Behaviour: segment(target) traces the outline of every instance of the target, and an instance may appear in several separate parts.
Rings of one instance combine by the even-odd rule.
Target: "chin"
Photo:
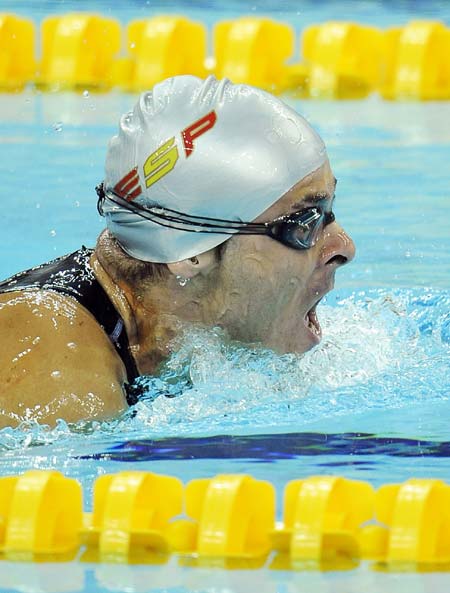
[[[298,333],[289,336],[285,335],[277,337],[277,338],[266,343],[267,346],[280,354],[286,354],[290,353],[303,354],[307,352],[319,344],[321,340],[321,336],[312,331],[302,332],[300,336]]]
[[[315,306],[304,315],[291,315],[280,320],[272,325],[272,332],[267,336],[266,345],[280,354],[291,353],[304,354],[319,344],[322,338],[322,330],[315,311]]]

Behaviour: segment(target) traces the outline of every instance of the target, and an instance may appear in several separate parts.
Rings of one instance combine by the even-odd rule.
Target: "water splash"
[[[424,401],[431,402],[446,399],[450,390],[450,349],[448,337],[450,296],[448,292],[418,289],[390,291],[382,290],[362,291],[340,299],[329,297],[328,304],[320,304],[318,312],[323,328],[324,339],[318,347],[303,356],[291,354],[281,355],[260,347],[246,347],[239,343],[229,341],[223,331],[217,328],[210,330],[190,327],[179,340],[177,350],[166,363],[158,377],[143,377],[139,380],[146,386],[146,395],[135,407],[122,417],[110,423],[86,422],[70,427],[61,420],[55,429],[29,424],[0,432],[0,448],[11,449],[47,444],[60,439],[81,443],[87,433],[97,440],[114,437],[210,434],[221,432],[246,433],[256,431],[294,431],[310,422],[337,416],[355,417],[355,430],[359,413],[372,409],[407,408]]]
[[[183,431],[226,429],[240,427],[271,427],[276,430],[277,424],[297,426],[306,420],[336,414],[360,411],[362,407],[395,407],[413,403],[416,398],[446,398],[448,365],[448,349],[441,338],[449,304],[448,295],[427,292],[417,295],[411,291],[374,291],[350,296],[334,306],[323,305],[318,309],[324,330],[324,339],[316,349],[304,355],[277,355],[271,351],[228,342],[220,330],[207,331],[193,330],[187,332],[179,350],[168,362],[156,385],[152,379],[148,384],[148,398],[137,405],[137,418],[153,429],[178,426]],[[174,395],[174,376],[192,386],[176,398],[156,397],[160,394]]]

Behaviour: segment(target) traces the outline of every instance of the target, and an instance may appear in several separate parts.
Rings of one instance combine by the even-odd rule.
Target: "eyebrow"
[[[335,198],[334,192],[332,196],[327,192],[318,192],[314,193],[307,194],[300,200],[302,201],[297,202],[290,207],[294,211],[305,206],[305,204],[316,204],[325,200]],[[334,190],[336,187],[338,179],[334,178]]]

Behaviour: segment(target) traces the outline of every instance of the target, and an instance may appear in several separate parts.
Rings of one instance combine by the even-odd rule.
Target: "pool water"
[[[178,341],[176,353],[167,361],[158,378],[144,378],[148,396],[130,413],[109,424],[85,423],[70,428],[62,420],[55,429],[32,424],[0,431],[0,475],[16,474],[26,470],[55,468],[81,481],[87,502],[91,499],[94,479],[106,473],[135,469],[171,474],[184,480],[240,471],[274,483],[279,503],[286,481],[315,474],[329,474],[370,481],[374,486],[415,477],[437,477],[450,481],[450,218],[449,193],[450,103],[387,103],[374,96],[362,102],[322,102],[286,100],[315,125],[325,140],[338,183],[336,215],[358,246],[356,259],[337,273],[335,290],[319,305],[318,314],[324,328],[322,345],[304,356],[278,355],[259,347],[230,342],[221,331],[188,327]],[[102,179],[106,140],[115,133],[118,116],[131,107],[136,97],[124,94],[46,95],[28,91],[16,96],[0,96],[0,169],[2,192],[0,278],[86,245],[93,246],[103,223],[96,211],[95,185]],[[0,591],[61,591],[62,581],[66,591],[254,591],[269,592],[316,591],[448,591],[448,574],[386,574],[373,572],[368,565],[342,572],[227,571],[179,568],[174,558],[163,567],[143,567],[66,564],[19,564],[0,562]],[[358,21],[382,25],[404,23],[410,18],[408,3],[398,3],[391,13],[385,3],[357,3]],[[336,17],[334,3],[305,3],[303,14],[306,24]],[[233,2],[227,11],[211,5],[202,9],[204,23],[246,11]],[[134,11],[122,2],[109,11],[101,2],[98,9],[126,21]],[[70,10],[69,3],[34,4],[32,14],[39,19],[44,11]],[[288,1],[274,17],[300,23],[301,17]],[[420,14],[429,14],[438,3],[413,4]],[[445,4],[438,16],[445,19],[450,13]],[[143,3],[134,8],[142,15]],[[17,12],[26,12],[21,3]]]

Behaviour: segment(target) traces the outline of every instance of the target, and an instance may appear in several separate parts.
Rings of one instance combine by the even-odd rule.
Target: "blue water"
[[[336,474],[369,481],[375,485],[417,477],[439,477],[450,481],[450,193],[450,103],[387,103],[374,96],[365,101],[331,102],[298,101],[285,98],[318,128],[327,144],[338,186],[336,216],[357,243],[357,259],[337,273],[336,288],[317,309],[325,331],[321,346],[301,358],[230,343],[222,333],[191,328],[180,338],[178,351],[166,364],[159,378],[146,378],[147,398],[131,413],[110,424],[86,423],[71,428],[61,421],[55,429],[34,425],[0,431],[0,475],[15,474],[30,468],[56,468],[81,481],[88,505],[94,480],[105,473],[136,468],[175,475],[184,480],[227,472],[246,472],[275,484],[280,505],[283,486],[289,480],[314,474]],[[29,90],[17,96],[0,96],[0,172],[2,200],[0,278],[78,248],[82,243],[92,247],[103,224],[96,211],[95,185],[101,180],[106,141],[115,132],[118,116],[133,104],[134,96],[112,93],[104,95],[40,94]],[[0,591],[59,591],[63,581],[67,591],[267,591],[279,593],[290,591],[448,591],[446,575],[375,574],[366,566],[344,573],[233,572],[181,569],[173,559],[166,567],[97,566],[74,564],[19,565],[0,561]],[[270,2],[185,5],[181,1],[168,7],[210,23],[246,12],[265,13],[299,26],[334,18],[349,18],[383,26],[407,22],[412,16],[426,16],[450,21],[450,5],[434,2],[373,3],[293,2],[287,0],[275,6]],[[97,2],[98,11],[126,20],[161,11],[161,3]],[[71,10],[71,2],[14,3],[3,0],[0,8],[31,15],[38,21],[44,14]],[[79,2],[80,9],[92,3]]]
[[[218,0],[178,0],[174,1],[158,0],[119,0],[115,2],[108,0],[35,0],[2,0],[1,9],[5,12],[10,11],[38,21],[50,14],[59,14],[75,10],[82,11],[97,12],[120,20],[125,23],[132,19],[143,18],[157,14],[182,14],[211,26],[221,19],[236,18],[242,15],[266,15],[278,20],[287,22],[298,31],[305,26],[331,20],[353,21],[382,27],[402,25],[413,18],[437,19],[450,23],[450,5],[443,0],[300,0],[277,0],[229,0],[225,2]]]

